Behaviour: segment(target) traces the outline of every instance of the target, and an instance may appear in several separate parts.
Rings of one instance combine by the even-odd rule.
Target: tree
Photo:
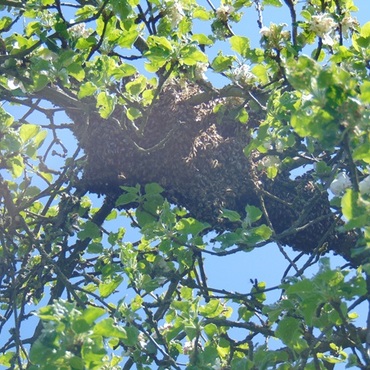
[[[357,9],[353,0],[314,0],[297,3],[291,0],[227,0],[218,6],[189,0],[146,1],[94,0],[64,2],[47,0],[17,1],[1,1],[0,95],[2,100],[0,130],[0,229],[1,349],[0,364],[11,369],[276,369],[332,369],[337,364],[369,369],[370,324],[366,314],[369,297],[370,156],[369,113],[370,94],[369,71],[370,22],[361,26],[352,15]],[[226,290],[208,283],[208,256],[252,256],[273,241],[286,262],[286,270],[273,287],[251,277],[251,287],[243,291]],[[287,9],[290,18],[287,24],[263,25],[264,10],[273,7]],[[254,9],[260,46],[254,45],[245,29],[245,13]]]

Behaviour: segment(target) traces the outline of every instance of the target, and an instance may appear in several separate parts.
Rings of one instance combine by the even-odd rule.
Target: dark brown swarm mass
[[[351,234],[338,235],[336,229],[337,223],[331,211],[326,193],[320,192],[313,182],[308,179],[291,180],[287,175],[282,175],[273,181],[269,180],[262,174],[256,177],[256,161],[245,156],[243,150],[250,139],[247,127],[237,122],[226,113],[221,116],[213,112],[218,101],[210,101],[206,103],[194,103],[194,99],[188,99],[201,91],[192,84],[183,89],[178,85],[170,84],[162,90],[158,100],[151,106],[147,120],[141,119],[133,125],[125,116],[123,108],[118,107],[109,119],[103,119],[97,114],[92,114],[88,117],[79,114],[74,110],[68,113],[76,124],[75,134],[87,156],[83,179],[89,191],[106,194],[120,192],[120,185],[128,186],[143,185],[153,182],[159,183],[165,190],[165,195],[170,202],[183,206],[197,219],[208,222],[216,229],[220,228],[220,210],[226,208],[243,213],[247,204],[260,206],[263,198],[270,222],[276,234],[286,233],[279,241],[300,251],[311,252],[323,244],[350,259],[349,248],[355,241]],[[145,129],[141,134],[135,129],[145,124]],[[234,105],[226,99],[222,102],[226,107]],[[257,121],[259,117],[254,117],[251,111],[252,120]]]

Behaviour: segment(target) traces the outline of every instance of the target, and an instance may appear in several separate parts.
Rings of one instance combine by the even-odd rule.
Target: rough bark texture
[[[186,207],[193,216],[200,220],[209,222],[216,230],[226,226],[220,223],[219,216],[222,207],[243,213],[247,203],[261,207],[261,199],[276,234],[283,234],[279,241],[307,254],[322,246],[340,253],[351,262],[350,249],[356,242],[357,236],[351,233],[338,234],[336,228],[341,222],[336,220],[330,208],[327,193],[321,192],[310,178],[290,179],[288,174],[283,174],[273,181],[266,178],[263,173],[258,173],[256,159],[245,157],[243,150],[250,139],[246,126],[237,122],[226,113],[222,117],[214,112],[214,107],[220,100],[197,104],[190,97],[200,92],[200,88],[190,85],[184,90],[177,85],[168,85],[163,90],[159,98],[152,106],[146,121],[136,122],[136,127],[145,124],[145,130],[140,134],[126,118],[122,107],[118,107],[109,119],[102,119],[96,112],[87,116],[75,110],[66,110],[75,124],[75,135],[88,156],[84,171],[83,180],[89,191],[106,194],[120,192],[119,185],[132,186],[154,182],[159,183],[165,190],[165,195],[170,202]],[[231,109],[236,100],[224,99],[223,104]],[[257,125],[259,116],[250,112],[252,124]],[[301,230],[294,232],[291,227]]]

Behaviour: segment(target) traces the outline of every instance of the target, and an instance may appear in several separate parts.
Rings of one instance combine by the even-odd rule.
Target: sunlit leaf
[[[240,36],[232,36],[230,39],[231,48],[242,56],[245,56],[247,52],[250,47],[250,42],[249,38]]]
[[[94,327],[94,334],[101,335],[108,338],[115,337],[123,339],[127,339],[127,334],[125,329],[117,326],[112,318],[107,318],[97,323]]]
[[[108,279],[108,280],[103,282],[99,284],[99,291],[100,295],[104,298],[108,297],[110,295],[116,290],[123,280],[123,277],[119,276],[116,276],[116,277],[112,279]]]

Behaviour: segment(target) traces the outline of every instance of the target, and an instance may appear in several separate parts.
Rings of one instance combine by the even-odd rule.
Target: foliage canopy
[[[0,2],[0,213],[0,365],[12,369],[275,369],[331,369],[339,365],[370,369],[370,320],[367,316],[370,284],[370,147],[369,116],[370,22],[360,25],[353,16],[357,9],[355,0],[225,0],[215,6],[211,1],[179,0],[133,0],[29,1],[5,0]],[[244,272],[250,283],[243,291],[229,290],[209,283],[210,257],[224,259],[232,255],[249,258],[263,250],[268,255],[273,247],[283,257],[286,270],[271,287]],[[264,25],[264,12],[278,8],[286,11],[286,23]]]

